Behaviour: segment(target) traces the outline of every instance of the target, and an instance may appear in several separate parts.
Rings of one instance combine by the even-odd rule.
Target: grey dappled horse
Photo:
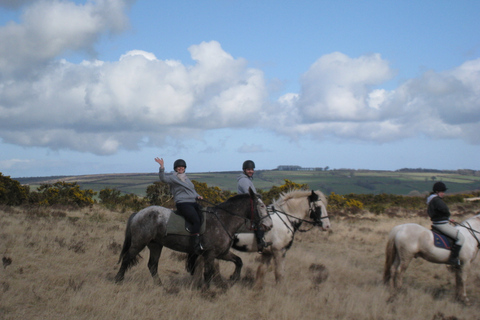
[[[266,206],[256,194],[250,190],[248,194],[237,195],[218,205],[208,209],[206,216],[206,227],[203,237],[202,243],[205,249],[202,255],[205,259],[204,280],[208,287],[214,273],[213,263],[215,258],[233,262],[237,265],[242,263],[241,259],[229,251],[234,239],[235,232],[246,222],[260,224],[266,229],[271,228],[271,221],[266,210]],[[167,225],[170,215],[174,214],[172,210],[158,206],[151,206],[131,215],[127,223],[124,242],[119,261],[121,265],[115,278],[116,282],[123,281],[126,270],[138,263],[138,254],[147,246],[150,251],[150,257],[148,263],[148,268],[157,285],[162,283],[158,275],[158,263],[164,246],[176,251],[190,253],[194,252],[190,236],[171,234],[167,234]]]
[[[396,226],[391,230],[386,247],[386,257],[384,269],[384,283],[387,284],[391,283],[392,288],[396,289],[401,288],[403,275],[413,258],[419,257],[431,262],[439,264],[447,264],[450,254],[450,250],[435,247],[432,231],[420,225],[413,223],[409,223]],[[467,278],[467,274],[478,253],[480,245],[480,215],[476,215],[455,226],[465,237],[465,242],[460,252],[459,257],[461,264],[461,268],[453,268],[456,280],[456,298],[464,302],[468,302],[465,285]]]

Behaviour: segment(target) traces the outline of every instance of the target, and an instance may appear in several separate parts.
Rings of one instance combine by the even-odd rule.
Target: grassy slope
[[[283,171],[270,170],[266,171],[255,171],[254,182],[257,189],[269,190],[274,185],[278,186],[284,184],[284,180],[287,179],[299,184],[308,184],[311,189],[318,189],[327,194],[334,192],[338,194],[354,193],[359,194],[377,194],[384,193],[406,195],[413,193],[424,193],[430,191],[434,181],[443,181],[447,183],[450,192],[462,192],[480,189],[480,176],[468,175],[462,175],[455,173],[434,173],[383,171],[332,170],[328,171]],[[138,174],[113,174],[64,177],[45,177],[43,182],[41,178],[21,178],[17,180],[24,184],[30,184],[31,190],[35,190],[41,183],[58,181],[77,182],[84,189],[91,189],[97,192],[106,188],[115,188],[124,192],[144,196],[147,187],[159,179],[157,173],[140,173]],[[209,186],[217,186],[224,190],[236,191],[236,179],[240,172],[226,172],[187,173],[190,179],[205,183]]]

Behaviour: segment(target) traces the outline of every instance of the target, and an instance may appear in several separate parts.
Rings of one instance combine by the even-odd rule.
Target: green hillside
[[[327,194],[334,192],[341,195],[350,193],[363,194],[378,194],[383,193],[403,195],[423,193],[430,191],[434,181],[445,181],[451,193],[475,190],[480,190],[480,172],[476,171],[422,172],[354,170],[302,171],[289,171],[265,170],[255,172],[254,182],[257,189],[269,190],[274,185],[278,186],[284,184],[284,180],[287,179],[299,184],[308,184],[311,189],[318,189]],[[130,174],[111,174],[74,176],[68,177],[20,178],[16,179],[21,183],[30,185],[33,191],[42,183],[51,183],[57,181],[76,182],[84,189],[91,189],[97,192],[106,188],[115,188],[125,193],[133,193],[144,197],[147,186],[158,180],[158,173],[134,173]],[[224,190],[236,191],[236,179],[240,172],[224,172],[188,173],[190,179],[205,183],[209,186],[217,186]]]

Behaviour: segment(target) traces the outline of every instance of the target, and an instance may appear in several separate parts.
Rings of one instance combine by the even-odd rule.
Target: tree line
[[[98,193],[90,189],[82,190],[76,182],[68,182],[60,181],[53,183],[43,183],[36,190],[31,191],[29,186],[22,185],[16,180],[4,175],[0,171],[0,205],[15,206],[27,205],[34,206],[57,206],[82,207],[91,206],[97,203],[109,209],[123,211],[131,210],[137,211],[150,205],[158,205],[173,209],[175,205],[168,184],[159,181],[147,186],[145,197],[140,197],[134,194],[125,194],[116,189],[108,188],[102,189]],[[373,213],[380,214],[387,212],[390,208],[402,208],[412,210],[425,209],[425,201],[426,195],[420,196],[407,196],[388,194],[354,194],[340,195],[332,192],[327,196],[328,204],[328,211],[332,213],[339,212],[358,213],[367,210]],[[207,206],[218,205],[237,193],[215,187],[210,187],[205,183],[192,180],[198,193],[204,198],[202,205]],[[282,194],[292,190],[309,190],[309,185],[301,184],[285,179],[283,185],[272,187],[268,190],[257,190],[266,205],[270,204]],[[480,191],[475,191],[467,194],[460,194],[448,195],[445,199],[448,204],[463,203],[465,198],[480,196]]]

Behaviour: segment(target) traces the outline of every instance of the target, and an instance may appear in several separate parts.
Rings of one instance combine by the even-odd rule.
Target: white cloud
[[[240,147],[239,147],[237,151],[240,153],[260,153],[268,151],[261,145],[257,144],[244,144]]]
[[[31,160],[19,159],[6,159],[8,160],[4,160],[0,161],[0,167],[6,169],[11,169],[13,168],[31,165],[35,164],[33,163],[35,162]]]
[[[51,60],[47,68],[34,79],[24,79],[12,76],[0,84],[0,135],[5,142],[25,146],[41,146],[55,150],[68,149],[99,154],[112,154],[121,149],[138,149],[148,136],[151,144],[163,144],[168,136],[178,139],[195,137],[199,138],[203,130],[227,127],[247,127],[256,124],[255,116],[260,112],[266,98],[266,93],[262,71],[248,68],[245,59],[235,59],[223,51],[219,43],[212,41],[193,46],[189,49],[196,63],[192,66],[187,66],[177,61],[157,59],[153,53],[137,50],[128,51],[115,62],[96,61],[73,64],[63,60]]]
[[[301,76],[301,92],[285,94],[276,101],[269,101],[265,77],[262,70],[249,67],[247,59],[233,57],[222,49],[221,44],[215,41],[203,42],[188,48],[194,62],[191,66],[175,60],[159,60],[154,53],[133,48],[114,61],[91,60],[75,64],[62,59],[62,53],[69,51],[92,52],[97,39],[107,33],[120,32],[128,26],[125,10],[131,1],[104,0],[78,5],[70,1],[37,1],[25,9],[20,23],[10,23],[0,28],[0,137],[4,142],[22,146],[39,146],[56,150],[67,149],[104,155],[117,153],[119,149],[135,150],[147,145],[180,145],[184,139],[201,139],[204,132],[225,128],[266,128],[294,139],[305,136],[323,139],[332,137],[347,140],[383,142],[424,135],[436,138],[463,139],[472,143],[480,143],[480,59],[469,61],[452,70],[441,72],[427,71],[422,76],[407,81],[394,90],[387,91],[380,86],[393,77],[395,73],[378,53],[355,58],[336,52],[322,56]],[[265,152],[261,145],[243,145],[238,152]]]
[[[20,23],[11,22],[0,28],[0,69],[3,77],[12,75],[25,77],[35,75],[39,68],[45,67],[57,56],[68,51],[84,51],[93,52],[93,46],[102,33],[115,33],[124,30],[128,25],[128,20],[124,12],[128,5],[129,1],[111,0],[99,0],[82,5],[78,5],[73,2],[52,0],[53,1],[37,1],[25,8]]]
[[[455,69],[439,73],[427,70],[421,77],[406,81],[396,89],[391,91],[376,88],[393,75],[386,61],[382,60],[379,55],[371,55],[353,59],[339,53],[333,53],[319,58],[302,77],[302,86],[301,93],[297,95],[286,95],[277,101],[276,123],[271,123],[270,127],[278,132],[292,136],[307,135],[320,139],[327,137],[336,137],[348,140],[360,140],[378,142],[384,142],[425,135],[435,139],[462,139],[476,144],[480,143],[480,66],[480,59],[469,61]],[[301,115],[301,119],[292,115],[296,111]]]

